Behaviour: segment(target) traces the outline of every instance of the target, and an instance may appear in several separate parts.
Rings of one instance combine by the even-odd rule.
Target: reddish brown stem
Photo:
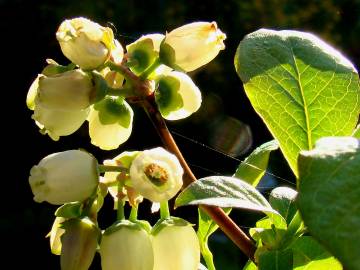
[[[164,145],[168,150],[176,155],[180,162],[185,172],[184,179],[184,188],[196,180],[196,178],[183,156],[171,134],[169,131],[165,122],[158,110],[154,100],[154,96],[150,94],[143,103],[143,106],[156,129]],[[223,232],[252,260],[254,260],[254,255],[256,248],[253,242],[234,222],[221,208],[203,205],[199,206],[215,221]]]

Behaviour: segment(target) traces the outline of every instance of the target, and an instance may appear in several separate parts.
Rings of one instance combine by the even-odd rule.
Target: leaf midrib
[[[289,40],[289,46],[291,51],[292,59],[293,59],[295,72],[297,76],[297,83],[301,94],[301,98],[303,103],[305,120],[306,124],[307,137],[308,145],[308,149],[311,150],[312,148],[311,130],[310,125],[309,115],[307,103],[305,97],[304,90],[301,83],[301,75],[299,71],[298,65],[297,65],[293,48],[291,40]]]

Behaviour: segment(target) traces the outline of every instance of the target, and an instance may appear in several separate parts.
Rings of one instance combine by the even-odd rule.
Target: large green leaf
[[[268,215],[276,226],[280,228],[286,228],[286,221],[278,212],[274,210],[265,198],[252,186],[244,181],[236,178],[224,176],[211,176],[199,179],[184,189],[178,196],[175,202],[175,206],[192,205],[197,205],[201,204],[222,207],[231,207],[247,209],[257,211],[262,211]]]
[[[291,247],[293,251],[293,269],[296,270],[342,270],[341,264],[328,252],[319,244],[316,240],[309,236],[303,236],[296,241]]]
[[[301,152],[298,162],[299,170],[299,193],[297,199],[297,203],[305,224],[312,235],[328,248],[342,263],[346,269],[351,270],[360,269],[360,198],[360,141],[352,137],[330,137],[321,139],[316,144],[315,150]]]
[[[347,136],[351,134],[356,124],[360,109],[360,89],[357,71],[349,61],[337,51],[312,34],[295,31],[277,31],[262,29],[246,36],[240,43],[235,58],[235,66],[238,74],[243,82],[246,93],[256,111],[263,119],[273,135],[278,141],[281,149],[290,166],[297,176],[297,157],[300,151],[312,149],[316,140],[324,136]]]
[[[247,183],[239,179],[225,176],[211,176],[209,177],[201,178],[191,184],[179,194],[175,202],[175,206],[192,205],[197,205],[202,204],[223,207],[233,207],[268,212],[276,213],[276,211],[272,209],[270,205],[264,197],[253,187]]]
[[[242,162],[241,162],[233,176],[243,180],[255,187],[257,186],[262,177],[265,173],[268,165],[270,153],[275,150],[279,148],[278,142],[276,140],[272,140],[272,141],[265,143],[258,147]]]

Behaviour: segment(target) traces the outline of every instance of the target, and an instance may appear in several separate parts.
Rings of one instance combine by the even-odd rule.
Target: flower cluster
[[[179,218],[170,216],[168,203],[179,191],[183,184],[183,170],[176,156],[159,147],[142,151],[124,152],[110,160],[106,160],[101,164],[90,154],[82,150],[71,150],[52,154],[44,158],[30,170],[29,182],[36,202],[47,202],[59,206],[55,213],[56,218],[49,234],[52,254],[60,255],[61,270],[88,270],[97,250],[100,254],[102,269],[107,270],[121,269],[126,270],[197,270],[200,263],[200,248],[196,233],[189,222]],[[71,63],[66,66],[47,58],[47,65],[30,86],[26,101],[28,108],[34,111],[32,117],[42,133],[47,134],[54,140],[74,133],[85,121],[89,121],[89,132],[92,144],[106,150],[116,149],[131,136],[134,113],[129,103],[135,101],[145,106],[150,104],[158,117],[173,120],[186,118],[198,110],[202,100],[200,90],[186,73],[197,69],[213,60],[224,47],[223,41],[226,37],[217,27],[215,22],[197,22],[185,25],[168,33],[144,35],[124,48],[114,37],[112,30],[84,18],[76,18],[62,22],[56,34],[61,50]],[[117,213],[117,221],[103,232],[99,229],[97,218],[108,192],[112,195]],[[147,221],[137,219],[137,210],[144,197],[153,203],[153,209],[160,208],[161,218],[152,228]],[[125,219],[124,208],[127,201],[131,208],[130,218]]]
[[[117,222],[102,233],[97,224],[97,213],[101,208],[105,197],[108,191],[113,196],[116,206],[121,213],[125,201],[129,202],[133,209],[137,209],[144,197],[155,203],[165,203],[176,195],[182,186],[183,170],[176,156],[160,147],[142,151],[124,152],[113,159],[104,161],[104,165],[100,165],[94,157],[88,153],[80,150],[73,150],[51,154],[43,159],[31,169],[29,180],[34,196],[34,200],[38,202],[46,201],[52,204],[58,205],[62,204],[55,213],[56,217],[50,233],[50,244],[52,253],[61,256],[61,270],[87,270],[92,262],[98,246],[101,257],[102,270],[129,269],[160,270],[167,269],[192,270],[197,270],[200,260],[200,250],[198,241],[195,231],[189,223],[182,219],[168,216],[161,219],[153,228],[145,221],[139,221],[135,215],[128,220],[122,215]],[[103,176],[99,175],[104,172]]]
[[[56,37],[63,53],[71,62],[69,65],[63,66],[50,59],[46,60],[48,64],[32,83],[27,96],[27,107],[35,112],[32,117],[43,134],[47,134],[54,140],[72,134],[87,120],[89,124],[89,133],[93,144],[105,150],[115,149],[127,140],[131,134],[133,119],[133,111],[128,101],[135,100],[144,100],[152,95],[162,116],[168,120],[176,120],[185,118],[198,110],[202,100],[200,91],[186,72],[192,71],[208,63],[216,57],[220,50],[224,49],[223,41],[226,37],[217,27],[216,22],[197,22],[188,24],[178,28],[166,34],[153,34],[145,35],[127,46],[125,55],[122,45],[115,39],[111,29],[103,26],[84,18],[75,18],[63,22],[56,33]]]

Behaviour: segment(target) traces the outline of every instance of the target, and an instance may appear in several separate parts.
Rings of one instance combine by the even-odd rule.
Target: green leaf
[[[262,253],[259,257],[259,262],[258,269],[261,270],[292,270],[293,268],[293,255],[291,250],[279,251],[275,250],[277,251],[269,251]]]
[[[233,176],[234,177],[241,179],[253,186],[256,187],[260,181],[260,180],[265,173],[268,165],[269,157],[271,152],[279,148],[278,142],[276,140],[272,140],[272,141],[265,143],[258,147],[242,162],[240,164]]]
[[[296,191],[290,188],[286,187],[278,187],[274,189],[273,189],[270,195],[269,200],[270,205],[286,220],[287,224],[289,224],[295,214],[297,209],[296,210],[295,200],[297,193]]]
[[[276,213],[276,211],[272,209],[270,205],[264,197],[253,187],[247,183],[239,179],[225,176],[211,176],[209,177],[202,178],[191,184],[184,190],[180,193],[175,202],[175,206],[194,205],[202,204],[223,207],[232,207],[268,212]]]
[[[206,263],[208,269],[211,270],[216,270],[215,266],[213,262],[213,256],[208,246],[208,240],[211,234],[212,234],[218,229],[218,225],[200,208],[198,210],[199,219],[197,235],[199,240],[201,253]],[[231,209],[224,209],[225,213],[228,214],[230,213]]]
[[[341,264],[328,252],[313,238],[310,236],[303,236],[296,241],[291,247],[293,251],[293,269],[298,270],[342,270]]]
[[[248,260],[248,261],[244,267],[243,270],[258,270],[257,266],[250,260]]]
[[[197,205],[201,204],[222,207],[232,207],[264,212],[269,216],[277,227],[286,228],[286,222],[270,205],[264,197],[252,186],[244,181],[236,178],[224,176],[212,176],[200,179],[199,179],[184,189],[178,196],[175,202],[175,206],[193,205]]]
[[[294,173],[298,175],[296,160],[300,151],[312,149],[316,140],[324,136],[347,136],[351,134],[356,124],[360,110],[360,88],[358,74],[352,63],[333,48],[312,34],[296,31],[277,31],[262,29],[246,36],[240,43],[235,58],[235,66],[238,74],[243,82],[246,93],[256,111],[262,118],[273,135],[278,141],[283,153]]]
[[[317,142],[314,150],[301,152],[298,162],[300,175],[299,176],[299,193],[297,199],[298,206],[305,224],[312,235],[328,248],[330,252],[340,259],[344,267],[348,270],[359,269],[360,261],[360,247],[359,243],[360,235],[360,165],[360,153],[359,140],[352,137],[331,137],[321,139]]]
[[[360,139],[360,124],[359,124],[354,131],[352,135],[354,137]]]

